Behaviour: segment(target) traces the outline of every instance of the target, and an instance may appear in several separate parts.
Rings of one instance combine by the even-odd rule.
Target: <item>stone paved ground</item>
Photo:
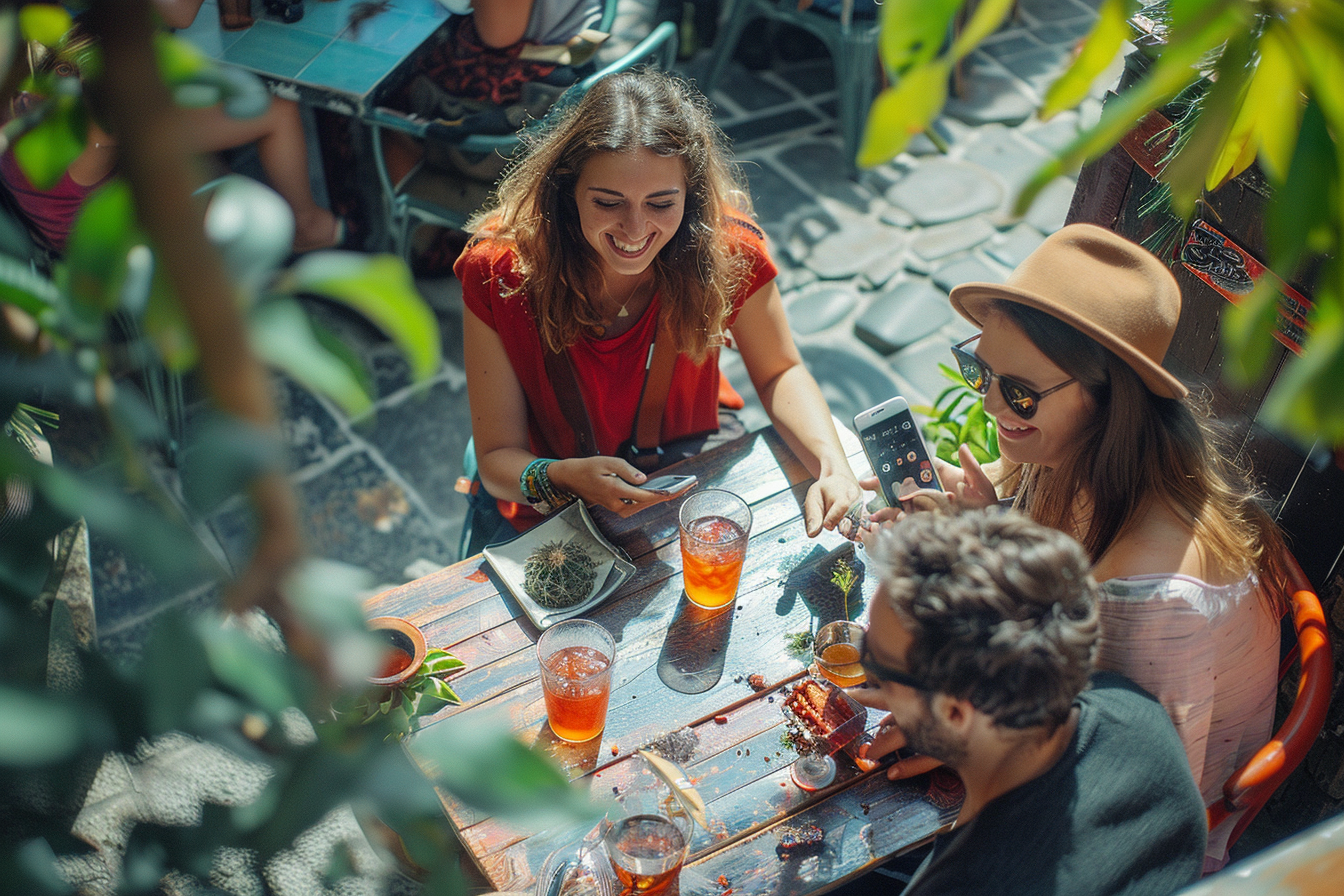
[[[942,386],[937,364],[949,362],[948,344],[973,332],[948,310],[947,289],[966,280],[998,280],[1064,220],[1074,184],[1065,178],[1048,189],[1021,221],[1007,217],[1016,190],[1043,160],[1099,112],[1101,92],[1112,85],[1119,69],[1102,78],[1081,109],[1042,123],[1031,116],[1047,82],[1094,19],[1101,0],[1022,0],[1014,18],[970,59],[967,95],[953,99],[937,126],[951,147],[943,156],[923,137],[898,159],[852,179],[845,177],[834,121],[835,94],[830,60],[794,37],[776,36],[773,61],[761,72],[734,63],[711,99],[747,176],[760,222],[771,237],[788,313],[802,353],[841,420],[896,393],[927,403]],[[374,372],[379,397],[373,418],[357,423],[344,418],[330,403],[286,382],[277,386],[295,466],[292,478],[304,504],[315,553],[365,568],[375,583],[398,584],[455,561],[465,502],[453,489],[470,430],[461,349],[461,305],[455,280],[421,281],[443,329],[444,363],[427,387],[412,390],[396,352],[366,325],[315,302],[311,309],[350,339]],[[85,824],[114,843],[134,819],[190,823],[199,804],[247,798],[246,775],[180,742],[166,741],[106,766]],[[94,533],[92,545],[100,643],[105,650],[131,657],[163,606],[206,606],[217,598],[207,586],[168,595]],[[266,874],[275,893],[307,895],[324,891],[317,872],[335,842],[358,838],[346,818],[331,818]],[[225,550],[235,561],[247,552],[249,522],[242,506],[232,506],[210,522]],[[650,28],[652,0],[623,0],[617,43],[635,41]],[[744,415],[753,426],[766,422],[739,360],[729,355],[723,365],[749,403]],[[255,874],[225,860],[219,883],[232,893],[261,892]],[[708,70],[704,52],[678,66],[691,79]],[[372,869],[342,892],[367,892],[383,871]],[[96,869],[71,871],[95,879]]]

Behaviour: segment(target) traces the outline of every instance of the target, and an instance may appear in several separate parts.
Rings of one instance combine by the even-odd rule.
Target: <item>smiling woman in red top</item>
[[[750,199],[737,180],[704,99],[672,75],[640,70],[604,78],[536,140],[500,184],[497,203],[479,218],[477,233],[454,267],[463,285],[465,356],[476,454],[482,483],[517,529],[540,519],[517,508],[525,501],[544,511],[571,497],[623,512],[658,499],[637,487],[647,473],[631,463],[635,423],[656,342],[665,339],[676,351],[660,428],[660,445],[718,429],[719,350],[731,334],[763,405],[790,446],[817,479],[804,502],[808,534],[834,527],[861,493],[847,462],[824,399],[794,345],[761,230],[750,220]],[[591,427],[591,446],[571,426],[575,402],[556,397],[566,389],[553,376],[557,360],[568,365]]]

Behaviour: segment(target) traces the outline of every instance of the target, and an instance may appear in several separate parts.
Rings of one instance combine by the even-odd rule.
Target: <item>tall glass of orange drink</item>
[[[729,491],[718,489],[705,489],[690,495],[683,503],[680,510],[679,523],[685,592],[691,602],[703,608],[716,609],[729,604],[736,596],[752,521],[751,509],[743,499]]]
[[[864,683],[866,679],[860,660],[860,646],[865,629],[860,623],[842,620],[826,623],[818,632],[814,640],[814,655],[817,671],[824,677],[840,687],[853,687]]]
[[[604,728],[610,693],[612,667],[615,653],[614,637],[602,626],[589,620],[569,619],[548,628],[538,640],[537,649],[548,719],[551,729],[558,738],[571,742],[584,742],[600,735]]]

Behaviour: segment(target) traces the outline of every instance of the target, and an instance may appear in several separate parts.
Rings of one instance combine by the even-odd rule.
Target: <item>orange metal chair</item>
[[[1228,779],[1224,786],[1222,798],[1208,807],[1208,822],[1210,830],[1234,812],[1245,809],[1229,837],[1229,847],[1240,836],[1275,790],[1302,761],[1322,729],[1330,702],[1334,670],[1331,645],[1320,600],[1294,557],[1285,551],[1290,591],[1290,605],[1298,642],[1280,664],[1279,675],[1281,680],[1296,661],[1300,660],[1301,670],[1296,696],[1287,717],[1268,743]]]

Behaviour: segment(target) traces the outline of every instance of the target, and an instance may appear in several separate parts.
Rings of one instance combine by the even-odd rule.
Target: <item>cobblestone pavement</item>
[[[789,317],[803,355],[839,419],[898,394],[925,404],[942,388],[938,364],[949,362],[948,345],[973,331],[949,310],[948,288],[968,280],[998,280],[1064,221],[1074,184],[1063,178],[1046,190],[1021,221],[1007,216],[1016,191],[1043,161],[1100,111],[1100,97],[1119,75],[1118,62],[1080,109],[1041,123],[1032,114],[1046,85],[1094,20],[1100,0],[1021,0],[1013,19],[969,59],[966,95],[952,99],[937,127],[951,148],[943,155],[923,136],[895,161],[848,179],[834,122],[835,91],[829,57],[795,35],[775,34],[769,67],[756,72],[735,61],[711,98],[748,178],[759,221],[771,239]],[[350,422],[328,402],[285,381],[277,389],[314,553],[368,569],[372,586],[398,584],[455,561],[466,500],[454,491],[470,429],[462,361],[460,292],[454,280],[420,281],[443,329],[444,363],[427,387],[412,389],[396,351],[365,324],[315,302],[311,310],[348,338],[369,363],[379,390],[376,411],[368,421]],[[167,740],[105,768],[90,824],[114,842],[135,819],[189,824],[201,802],[233,802],[250,792],[228,760],[208,761],[189,744]],[[113,653],[132,655],[162,607],[208,605],[217,598],[208,586],[170,596],[91,533],[100,644]],[[320,871],[334,843],[357,838],[347,819],[329,818],[267,877],[275,893],[323,893]],[[249,522],[242,506],[233,506],[211,521],[227,554],[236,560],[247,553]],[[617,44],[634,42],[651,28],[653,0],[626,0],[618,19]],[[750,427],[767,422],[738,358],[728,353],[723,366],[749,403],[744,413]],[[230,892],[261,892],[254,875],[230,872],[226,861],[219,882]],[[139,776],[172,775],[180,798],[151,799],[158,791]],[[706,50],[678,66],[692,80],[708,71]],[[382,872],[373,870],[348,892],[365,892]],[[129,781],[137,794],[130,809],[119,780]],[[215,783],[222,775],[232,782],[226,794]]]

